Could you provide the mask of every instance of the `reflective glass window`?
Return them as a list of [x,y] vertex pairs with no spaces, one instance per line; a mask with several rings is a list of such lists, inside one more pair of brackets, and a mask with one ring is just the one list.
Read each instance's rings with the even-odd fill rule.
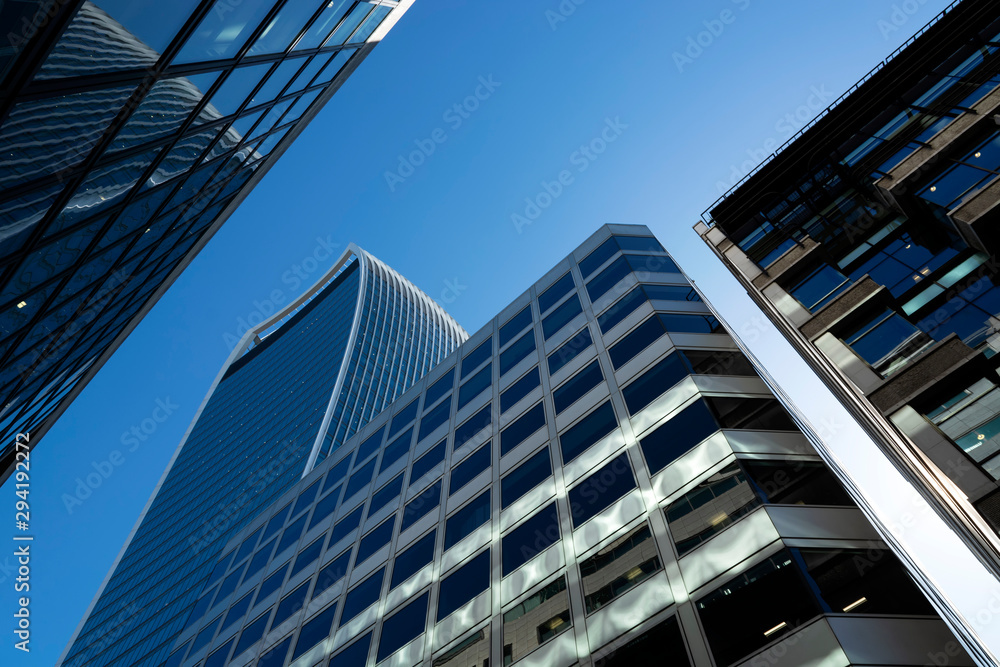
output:
[[502,576],[506,576],[530,560],[560,539],[560,531],[557,511],[555,503],[551,503],[504,536],[501,541]]
[[559,438],[564,464],[571,461],[612,432],[618,427],[618,422],[613,408],[609,400],[600,406],[563,433]]
[[418,437],[418,441],[422,440],[436,430],[440,426],[448,421],[450,415],[452,400],[447,400],[442,402],[424,414],[421,419]]
[[424,397],[424,406],[431,406],[451,389],[453,385],[455,371],[454,366],[440,378],[427,388]]
[[372,633],[368,633],[345,649],[330,659],[329,667],[365,667],[370,649]]
[[419,399],[415,399],[405,407],[400,410],[393,416],[388,436],[390,438],[414,420],[417,414]]
[[316,505],[309,524],[310,529],[329,517],[335,510],[337,506],[340,493],[339,488],[324,496]]
[[573,527],[577,528],[590,519],[609,507],[636,487],[636,482],[627,454],[623,453],[594,472],[582,482],[568,492]]
[[233,654],[234,658],[242,653],[253,645],[262,638],[270,615],[270,610],[269,610],[244,628]]
[[326,5],[322,13],[314,20],[305,34],[295,45],[294,50],[317,48],[322,45],[352,4],[351,0],[330,0]]
[[293,0],[289,0],[271,20],[249,50],[246,55],[255,55],[273,53],[281,53],[288,49],[294,39],[300,34],[314,14],[323,4],[314,0],[310,2],[297,2]]
[[538,403],[513,422],[501,432],[501,456],[505,455],[540,429],[546,425],[544,408],[542,403]]
[[380,524],[362,537],[359,543],[356,559],[356,565],[363,562],[377,551],[390,542],[395,525],[395,514],[393,516]]
[[505,509],[532,489],[552,475],[552,468],[548,446],[547,446],[502,478],[500,483],[501,489],[501,509]]
[[658,553],[648,525],[644,523],[641,526],[604,547],[592,556],[581,562],[580,567],[585,597],[586,612],[589,614],[601,608],[647,579],[662,568]]
[[547,360],[549,373],[551,375],[555,373],[575,358],[582,352],[590,348],[592,344],[592,339],[589,328],[586,327],[548,356]]
[[462,368],[461,379],[464,379],[481,364],[492,356],[492,337],[490,337],[465,356],[462,361]]
[[618,245],[624,251],[657,252],[666,252],[660,243],[653,237],[641,236],[615,236]]
[[641,287],[635,287],[622,298],[617,301],[602,313],[598,318],[598,323],[602,333],[606,333],[646,302],[647,298]]
[[735,397],[723,397],[706,397],[706,401],[711,408],[722,428],[735,429],[762,430],[797,431],[798,429],[788,414],[776,399]]
[[336,464],[329,472],[325,481],[323,490],[324,492],[336,485],[345,478],[350,468],[351,462],[350,455]]
[[411,470],[410,481],[411,484],[417,481],[445,459],[445,453],[446,441],[442,441],[414,462]]
[[625,257],[620,257],[591,280],[587,284],[587,291],[591,301],[596,301],[610,290],[621,280],[632,271]]
[[437,614],[437,621],[442,620],[490,587],[490,550],[487,549],[447,575],[442,580],[440,585]]
[[301,610],[304,606],[306,601],[310,583],[307,581],[299,586],[292,592],[282,598],[278,605],[272,624],[272,628],[276,628],[293,614]]
[[557,580],[549,584],[508,611],[503,614],[503,658],[505,666],[520,659],[542,644],[573,627],[565,576],[560,576]]
[[451,648],[440,654],[433,660],[432,667],[460,667],[479,666],[488,667],[488,662],[490,658],[490,626],[488,624]]
[[393,570],[390,585],[390,590],[401,584],[419,571],[433,560],[436,530],[429,533],[415,542],[405,550],[396,554],[394,559]]
[[537,366],[507,388],[500,396],[500,407],[501,413],[505,412],[512,407],[533,390],[540,385],[540,374]]
[[499,367],[501,376],[513,368],[536,349],[536,343],[533,329],[529,330],[509,347],[500,354]]
[[439,506],[441,495],[441,480],[439,480],[430,487],[418,495],[405,506],[401,523],[400,532],[404,531],[412,525],[418,520]]
[[208,103],[195,122],[209,122],[236,112],[249,96],[251,92],[266,75],[273,64],[263,63],[240,67],[231,70],[224,81],[212,95]]
[[233,644],[233,640],[232,639],[220,648],[214,651],[209,655],[204,664],[204,667],[224,667],[227,661],[229,651]]
[[683,555],[716,534],[724,530],[762,504],[746,476],[737,464],[733,464],[711,475],[666,508],[666,518],[679,555]]
[[192,654],[204,648],[212,639],[222,620],[222,616],[221,615],[209,623],[195,638],[191,646],[191,652]]
[[286,528],[280,539],[278,544],[277,553],[281,553],[286,549],[297,543],[302,532],[307,517],[303,516],[295,521]]
[[451,515],[446,521],[444,549],[447,550],[469,535],[490,520],[491,512],[491,493],[489,488],[484,492]]
[[316,561],[322,551],[325,540],[325,535],[313,541],[310,545],[309,545],[300,550],[295,557],[291,572],[293,578],[296,574]]
[[265,653],[257,662],[257,667],[283,667],[291,642],[291,637],[288,637],[276,646]]
[[458,409],[461,409],[484,391],[491,386],[492,380],[492,363],[490,363],[464,383],[459,389],[458,402]]
[[347,593],[343,605],[343,612],[340,622],[342,626],[376,602],[379,598],[385,572],[385,567],[383,567]]
[[605,241],[585,258],[579,262],[579,267],[584,278],[586,278],[620,250],[614,238],[612,237]]
[[553,391],[553,400],[556,414],[559,414],[578,400],[604,380],[599,361],[596,359]]
[[366,18],[373,6],[365,2],[358,2],[351,12],[341,23],[324,44],[324,46],[333,46],[355,41],[351,36],[354,31],[362,22]]
[[632,416],[636,414],[688,375],[688,370],[676,353],[671,353],[622,389],[622,393],[628,410]]
[[284,94],[283,92],[290,82],[298,73],[306,61],[305,57],[287,59],[281,62],[267,78],[264,83],[253,96],[248,106],[257,106],[271,101]]
[[498,342],[499,347],[503,347],[526,327],[532,323],[533,319],[530,305],[526,306],[499,329]]
[[371,482],[377,461],[373,459],[356,471],[351,477],[346,486],[345,499],[345,503],[357,493],[368,487]]
[[394,441],[385,447],[379,469],[380,474],[400,459],[407,455],[411,447],[412,433],[412,428],[406,431]]
[[721,350],[682,350],[681,354],[687,361],[692,373],[696,374],[713,375],[758,376],[750,361],[741,353],[737,351]]
[[574,287],[575,283],[571,272],[568,272],[560,278],[538,296],[539,312],[544,313],[557,303],[560,299],[571,291]]
[[665,329],[660,319],[654,316],[648,319],[609,348],[609,356],[616,370],[632,359],[654,342],[664,335]]
[[700,302],[701,299],[693,288],[688,286],[674,285],[660,285],[644,284],[641,288],[649,300],[683,301]]
[[455,429],[453,451],[459,448],[486,428],[492,423],[491,405],[487,404],[484,408]]
[[349,549],[322,568],[319,573],[313,596],[315,598],[342,579],[346,574],[351,554],[351,550]]
[[668,332],[673,333],[716,333],[722,329],[721,325],[712,315],[703,315],[668,313],[660,313],[659,317]]
[[186,63],[207,60],[221,60],[235,57],[257,27],[274,5],[273,0],[244,0],[238,4],[234,4],[229,0],[218,0],[206,15],[174,59],[174,63]]
[[638,665],[654,664],[658,661],[672,667],[691,667],[691,662],[686,650],[684,641],[676,617],[672,616],[627,642],[622,646],[615,645],[612,651],[602,649],[598,652],[605,656],[594,661],[595,667],[634,667]]
[[491,449],[491,441],[478,449],[453,467],[449,485],[449,495],[453,494],[470,482],[482,472],[490,467],[492,458]]
[[265,579],[258,592],[256,599],[257,604],[263,601],[281,587],[284,581],[285,575],[288,569],[288,563],[286,563]]
[[425,592],[384,620],[375,662],[380,662],[421,635],[425,630],[429,596],[429,593]]
[[366,460],[381,447],[382,437],[385,430],[385,425],[377,430],[374,434],[370,436],[358,447],[355,459],[356,463],[360,463]]
[[554,310],[546,317],[542,320],[543,337],[547,340],[560,330],[583,311],[578,295],[575,295]]
[[361,519],[363,511],[363,504],[336,523],[332,531],[329,544],[333,546],[346,537],[360,526]]
[[401,473],[373,494],[367,516],[371,516],[400,495],[403,485],[403,474]]
[[276,540],[272,540],[269,544],[260,549],[251,560],[245,574],[244,582],[248,580],[265,566],[269,562],[272,550],[276,543]]
[[251,553],[252,553],[259,537],[262,534],[264,526],[260,528],[244,540],[232,562],[239,563]]
[[315,646],[321,641],[329,636],[337,608],[336,603],[328,607],[303,625],[296,642],[292,655],[292,662],[300,656]]
[[367,17],[351,38],[351,42],[363,42],[367,40],[378,27],[393,8],[387,5],[377,5],[374,9]]
[[676,414],[668,421],[640,440],[640,446],[643,452],[651,475],[658,472],[720,428],[702,400],[698,400]]
[[253,598],[253,593],[252,591],[232,605],[228,611],[223,622],[222,629],[223,631],[237,621],[241,620],[249,609]]
[[319,480],[318,480],[302,492],[296,500],[292,513],[293,518],[310,506],[315,501],[317,493],[319,490]]
[[654,273],[680,273],[679,269],[673,261],[668,257],[653,255],[633,255],[627,254],[623,256],[631,269],[636,272],[643,278],[646,272]]

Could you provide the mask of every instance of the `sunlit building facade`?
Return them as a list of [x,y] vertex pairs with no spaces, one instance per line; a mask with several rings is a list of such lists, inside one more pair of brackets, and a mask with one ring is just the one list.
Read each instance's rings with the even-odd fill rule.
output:
[[997,226],[1000,221],[1000,53],[1000,7],[994,2],[967,0],[953,4],[750,176],[713,206],[696,229],[750,294],[903,471],[996,574],[1000,573],[1000,386],[1000,271]]
[[404,2],[256,0],[179,0],[175,2],[116,0],[38,1],[4,2],[0,8],[0,240],[0,439],[0,470],[4,479],[13,465],[13,434],[29,431],[34,445],[275,161],[409,6]]
[[711,665],[923,665],[943,655],[951,666],[974,664],[929,602],[687,279],[646,227],[613,225],[602,228],[245,527],[233,533],[191,602],[166,666],[421,667]]
[[60,664],[76,666],[162,666],[225,542],[299,480],[315,461],[321,461],[468,338],[466,332],[426,295],[378,259],[352,244],[326,275],[297,300],[243,337],[219,374],[137,524],[62,657]]

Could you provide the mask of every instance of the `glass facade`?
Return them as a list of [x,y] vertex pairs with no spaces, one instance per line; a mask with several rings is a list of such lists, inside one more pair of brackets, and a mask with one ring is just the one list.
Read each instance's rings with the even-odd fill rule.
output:
[[[183,0],[167,3],[86,0],[66,3],[12,2],[0,8],[0,24],[6,37],[0,49],[0,401],[0,438],[11,443],[14,433],[30,431],[34,445],[98,367],[97,360],[123,340],[141,312],[218,227],[335,88],[375,44],[366,40],[396,7],[396,3],[275,0]],[[6,469],[13,452],[2,451],[0,463]]]
[[[320,280],[299,306],[289,307],[277,327],[248,334],[213,388],[114,569],[64,657],[64,665],[161,665],[179,632],[198,621],[219,621],[219,628],[235,627],[239,611],[218,615],[219,603],[250,577],[264,578],[264,588],[280,588],[283,580],[266,569],[269,558],[291,553],[301,534],[332,516],[336,506],[330,504],[329,484],[338,483],[336,491],[367,488],[373,476],[374,458],[345,482],[328,476],[326,486],[312,484],[295,504],[285,507],[234,554],[224,554],[223,562],[240,561],[238,573],[216,564],[225,542],[302,477],[314,453],[326,442],[323,427],[334,419],[348,421],[347,438],[454,349],[468,336],[425,295],[375,258],[353,246],[327,276]],[[304,548],[288,569],[292,576],[314,567],[324,545],[315,541]],[[343,409],[344,399],[361,373],[370,378],[370,392]],[[290,615],[302,605],[304,589],[287,598],[281,613]],[[342,518],[333,531],[346,533],[356,528],[361,516]],[[373,322],[386,332],[374,339],[361,332]],[[133,610],[125,632],[121,627],[121,609]],[[213,591],[216,601],[195,600],[202,589]],[[393,305],[381,300],[383,294],[394,294]],[[379,539],[373,536],[365,547],[375,548]],[[251,603],[243,596],[236,610]],[[264,548],[255,548],[258,537]]]
[[[953,636],[783,409],[723,329],[669,330],[615,369],[609,350],[636,329],[665,315],[711,316],[707,305],[697,299],[646,300],[605,333],[598,318],[640,287],[684,296],[691,286],[644,226],[604,227],[532,288],[229,540],[192,605],[210,610],[189,621],[172,648],[167,665],[234,664],[437,666],[628,664],[725,665],[747,662],[785,665],[922,664],[930,647]],[[623,389],[673,359],[678,372],[657,382],[649,402],[628,409]],[[588,329],[587,344],[553,373],[544,359]],[[535,347],[507,372],[499,371],[499,358],[524,335],[535,338]],[[490,369],[487,386],[461,406],[452,397],[484,368]],[[272,524],[293,531],[298,547],[273,550]],[[581,308],[554,330],[544,323],[567,302]],[[625,251],[641,253],[616,280],[604,279]],[[526,377],[539,378],[505,407],[502,396]],[[591,274],[602,280],[598,301],[590,301],[586,280]],[[890,628],[905,640],[872,643],[868,638]],[[267,564],[247,575],[257,552]],[[953,664],[974,664],[960,649]],[[382,444],[376,455],[367,442],[375,435]],[[345,491],[357,474],[366,484]],[[304,553],[311,564],[292,573]],[[425,431],[413,417],[434,420]],[[224,626],[230,612],[242,620]],[[222,589],[231,576],[240,582]]]

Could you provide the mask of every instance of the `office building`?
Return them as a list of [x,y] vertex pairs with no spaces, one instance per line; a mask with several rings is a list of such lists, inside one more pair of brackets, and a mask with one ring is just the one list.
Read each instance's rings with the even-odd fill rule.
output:
[[0,9],[4,39],[0,49],[0,440],[0,482],[14,466],[14,434],[28,432],[36,445],[53,423],[265,173],[413,1],[179,0],[171,3],[140,0],[5,2]]
[[1000,155],[1000,6],[989,1],[967,0],[952,5],[711,208],[697,230],[763,309],[877,441],[996,574],[1000,574],[1000,411],[997,366],[1000,361],[1000,293],[997,258]]
[[63,655],[62,664],[75,666],[161,666],[227,540],[300,479],[313,463],[324,459],[467,338],[467,333],[423,293],[379,260],[352,244],[326,275],[297,300],[245,335],[222,368],[136,525]]
[[421,667],[710,665],[925,665],[943,655],[950,666],[974,663],[793,420],[647,227],[614,225],[602,228],[245,527],[233,533],[188,606],[183,628],[165,663],[169,666]]

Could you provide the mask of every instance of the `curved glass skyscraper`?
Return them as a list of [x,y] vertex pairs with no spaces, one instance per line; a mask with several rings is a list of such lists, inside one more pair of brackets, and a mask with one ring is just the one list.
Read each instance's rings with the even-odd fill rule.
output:
[[64,657],[65,665],[160,665],[191,612],[192,605],[226,541],[302,477],[312,463],[329,454],[465,340],[468,334],[425,294],[379,260],[352,244],[331,270],[304,295],[252,331],[246,333],[220,373]]

